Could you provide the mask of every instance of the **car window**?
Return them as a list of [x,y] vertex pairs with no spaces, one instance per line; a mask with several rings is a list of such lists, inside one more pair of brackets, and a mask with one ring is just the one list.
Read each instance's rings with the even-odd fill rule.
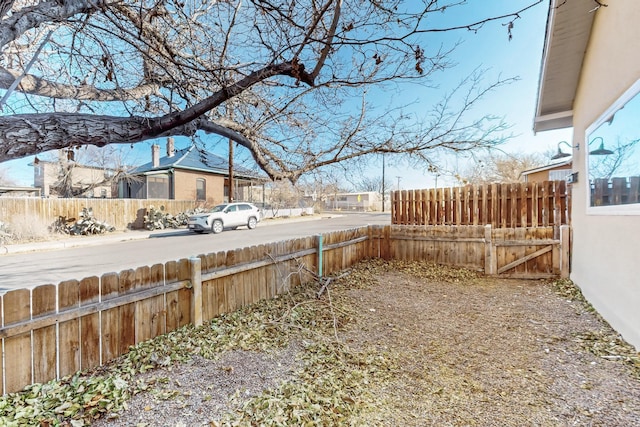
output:
[[251,206],[246,204],[241,204],[243,205],[239,205],[239,210],[245,211],[246,210],[251,210]]
[[226,212],[230,213],[232,212],[236,212],[237,210],[237,206],[235,205],[230,205],[232,206],[228,206],[228,209],[227,207]]
[[223,205],[218,205],[211,209],[211,212],[220,212],[224,210],[227,206],[226,204],[221,204]]

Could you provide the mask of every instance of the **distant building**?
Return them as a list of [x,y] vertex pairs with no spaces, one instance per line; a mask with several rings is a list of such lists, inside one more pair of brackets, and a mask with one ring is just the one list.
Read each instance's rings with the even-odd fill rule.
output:
[[378,211],[382,210],[382,197],[380,193],[376,192],[358,192],[356,193],[337,193],[327,195],[325,201],[325,208],[332,210],[345,210],[368,211]]
[[114,193],[110,178],[114,175],[115,171],[101,167],[97,167],[77,164],[64,159],[57,162],[38,160],[30,164],[34,167],[34,187],[39,188],[43,197],[56,197],[63,196],[60,192],[60,187],[64,176],[68,174],[68,190],[72,192],[77,197],[111,198]]
[[521,175],[525,182],[538,182],[560,180],[566,180],[572,172],[572,159],[561,161],[547,165],[526,170],[521,173]]
[[27,197],[32,196],[39,197],[41,192],[41,188],[31,187],[4,186],[0,186],[0,197]]
[[[197,200],[210,205],[218,204],[229,200],[229,164],[227,160],[215,154],[204,151],[193,145],[185,149],[175,150],[173,138],[167,138],[166,156],[160,158],[160,145],[152,145],[151,161],[132,170],[127,177],[118,182],[118,198],[155,199]],[[256,186],[261,186],[264,181],[258,174],[250,170],[236,165],[233,170],[234,195],[233,200],[256,201],[261,201],[257,196]]]

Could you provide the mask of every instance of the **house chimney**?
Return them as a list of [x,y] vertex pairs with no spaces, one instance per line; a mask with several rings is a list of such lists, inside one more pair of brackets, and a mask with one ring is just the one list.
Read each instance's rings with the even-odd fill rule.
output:
[[159,166],[159,152],[160,146],[156,144],[153,144],[152,147],[152,166],[155,168]]
[[168,137],[167,140],[166,149],[168,158],[169,157],[173,157],[175,153],[174,137]]

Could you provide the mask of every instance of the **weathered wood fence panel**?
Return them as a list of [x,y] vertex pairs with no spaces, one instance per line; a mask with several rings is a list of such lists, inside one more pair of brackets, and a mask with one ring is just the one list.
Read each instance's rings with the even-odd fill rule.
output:
[[558,226],[570,223],[570,191],[565,181],[546,181],[541,183],[527,183],[493,184],[481,186],[470,185],[462,187],[444,188],[420,190],[405,190],[392,192],[392,203],[391,210],[392,224],[399,225],[484,225],[489,224],[496,228],[508,228],[545,226]]
[[[317,268],[317,240],[314,236],[223,252],[204,254],[197,257],[137,268],[76,281],[66,281],[56,285],[44,285],[31,289],[12,290],[0,296],[3,323],[0,333],[5,352],[0,360],[3,376],[0,384],[2,393],[15,392],[34,382],[44,382],[103,364],[127,352],[130,346],[176,329],[199,318],[200,322],[278,294],[309,280]],[[325,234],[325,270],[327,274],[347,268],[368,256],[368,227]],[[194,289],[199,289],[200,297],[194,298]],[[195,262],[199,267],[197,272],[192,269]]]
[[0,197],[0,221],[11,223],[26,218],[38,220],[47,225],[51,224],[61,216],[77,219],[83,208],[91,208],[96,219],[107,223],[119,230],[144,228],[144,216],[151,205],[157,208],[164,206],[167,213],[175,214],[193,209],[199,205],[197,201],[153,199],[102,199],[96,198],[72,199],[14,198]]
[[[104,364],[128,351],[129,346],[169,332],[189,323],[199,325],[219,315],[279,294],[312,279],[319,266],[319,236],[309,237],[214,253],[113,273],[27,289],[12,290],[0,296],[1,319],[0,336],[5,353],[0,358],[0,393],[16,392],[32,382],[43,382]],[[496,228],[491,225],[459,226],[423,226],[371,226],[323,234],[322,266],[324,275],[334,274],[346,269],[363,259],[372,257],[427,262],[484,270],[486,274],[526,278],[568,276],[569,227]]]

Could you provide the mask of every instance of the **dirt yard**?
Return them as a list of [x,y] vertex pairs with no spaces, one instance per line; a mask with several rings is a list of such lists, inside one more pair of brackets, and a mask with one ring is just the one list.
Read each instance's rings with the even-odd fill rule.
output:
[[[273,321],[305,333],[290,333],[284,347],[261,352],[238,349],[221,353],[214,362],[198,357],[188,363],[145,374],[152,391],[138,393],[117,418],[95,422],[97,426],[164,425],[220,425],[234,422],[240,425],[297,425],[308,421],[315,425],[446,426],[640,426],[640,368],[635,351],[619,339],[568,283],[552,284],[546,282],[481,278],[472,272],[415,264],[369,262],[356,267],[349,276],[330,284],[330,292],[317,301],[304,298],[289,302],[287,311]],[[340,347],[328,364],[320,354],[319,345]],[[294,313],[306,305],[323,307],[306,318]],[[339,402],[332,405],[331,385]]]
[[[191,426],[250,425],[454,426],[640,426],[640,362],[634,349],[622,341],[594,312],[571,283],[480,278],[475,272],[421,264],[369,261],[357,265],[347,276],[332,283],[319,299],[317,282],[279,298],[245,308],[198,329],[186,328],[137,347],[125,357],[111,365],[40,392],[29,390],[27,403],[41,402],[41,408],[59,406],[68,417],[56,420],[76,425],[115,426]],[[80,394],[79,412],[72,413],[71,396]],[[43,415],[35,425],[57,425]],[[18,407],[15,400],[4,407]]]

